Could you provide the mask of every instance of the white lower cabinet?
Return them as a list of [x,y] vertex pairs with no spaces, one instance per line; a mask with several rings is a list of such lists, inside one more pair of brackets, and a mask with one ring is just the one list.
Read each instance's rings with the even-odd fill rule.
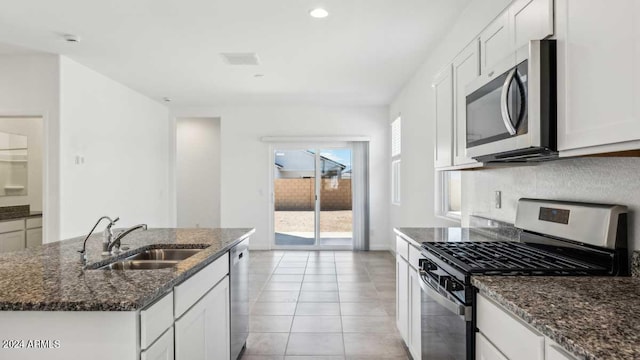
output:
[[480,333],[476,333],[476,360],[509,360],[492,344]]
[[229,276],[226,277],[212,289],[180,318],[175,323],[175,360],[228,360],[230,356],[230,321],[229,316],[230,312],[229,295]]
[[407,342],[409,329],[408,317],[409,313],[409,306],[408,275],[408,262],[399,255],[396,255],[396,317],[397,327],[402,338]]
[[476,311],[478,333],[476,333],[476,360],[577,360],[577,358],[570,354],[555,342],[539,333],[507,310],[481,294],[477,294]]
[[545,360],[577,360],[577,358],[567,352],[554,342],[548,339],[546,340],[545,347]]
[[409,312],[408,316],[409,322],[408,326],[409,330],[407,345],[414,360],[415,359],[421,359],[422,357],[421,339],[422,335],[421,312],[421,291],[420,282],[421,280],[418,271],[412,267],[409,267],[409,282],[408,286],[409,294]]
[[6,252],[23,250],[25,247],[25,231],[23,230],[18,231],[0,234],[0,252]]
[[[421,330],[421,295],[420,278],[418,272],[414,266],[417,266],[416,250],[406,241],[398,236],[397,241],[397,249],[409,250],[405,252],[398,252],[396,256],[396,316],[397,326],[402,338],[414,359],[421,359],[421,338],[422,334]],[[413,259],[410,264],[409,259]],[[408,255],[406,258],[402,255]]]
[[153,344],[146,350],[141,352],[141,360],[174,360],[174,331],[172,326]]

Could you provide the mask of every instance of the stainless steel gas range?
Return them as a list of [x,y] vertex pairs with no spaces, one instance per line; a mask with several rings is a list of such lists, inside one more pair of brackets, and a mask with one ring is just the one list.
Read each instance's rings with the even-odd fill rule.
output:
[[476,290],[471,284],[472,275],[530,276],[624,276],[629,274],[629,260],[627,252],[627,208],[623,206],[529,199],[521,199],[518,204],[516,226],[520,231],[519,241],[486,241],[485,237],[479,236],[476,242],[471,235],[469,241],[438,241],[422,243],[422,256],[419,272],[421,280],[422,295],[422,359],[464,359],[468,360],[475,359],[475,302]]

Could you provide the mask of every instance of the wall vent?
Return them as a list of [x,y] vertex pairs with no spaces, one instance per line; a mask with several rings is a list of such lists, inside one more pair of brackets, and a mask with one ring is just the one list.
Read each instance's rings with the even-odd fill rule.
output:
[[222,53],[220,54],[226,63],[230,65],[259,65],[259,59],[256,53]]

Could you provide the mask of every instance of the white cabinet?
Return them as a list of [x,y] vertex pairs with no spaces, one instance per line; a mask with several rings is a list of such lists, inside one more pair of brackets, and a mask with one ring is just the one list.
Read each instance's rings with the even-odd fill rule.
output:
[[568,353],[557,344],[549,339],[546,339],[545,348],[545,360],[577,360],[577,358],[572,355]]
[[[477,295],[476,309],[477,327],[481,335],[485,337],[492,344],[508,359],[529,360],[544,360],[544,337],[525,323],[513,316],[503,308],[481,294]],[[491,356],[486,359],[493,359]],[[486,353],[491,353],[488,349]]]
[[492,344],[480,333],[476,333],[476,360],[509,360]]
[[227,275],[226,277],[184,314],[175,324],[175,360],[228,360],[230,356],[230,328],[229,279]]
[[506,70],[515,64],[515,55],[513,52],[513,45],[510,20],[508,9],[500,15],[490,24],[484,29],[480,35],[481,72],[483,76],[489,79],[499,75]]
[[528,57],[528,45],[530,40],[540,40],[554,34],[553,0],[517,0],[510,6],[509,11],[512,27],[513,45],[517,52],[517,61],[518,63]]
[[42,228],[37,228],[33,229],[27,229],[26,232],[26,246],[27,248],[31,248],[42,245],[43,236],[42,232]]
[[143,360],[174,360],[174,334],[173,327],[171,327],[150,347],[146,350],[142,351],[140,359]]
[[407,342],[409,330],[408,318],[409,310],[408,270],[408,262],[399,255],[396,255],[396,320],[398,329],[402,338]]
[[421,336],[422,338],[421,309],[421,295],[420,278],[417,270],[410,266],[408,276],[409,280],[408,287],[409,293],[408,300],[409,304],[408,311],[408,340],[407,345],[414,360],[415,359],[422,359]]
[[25,230],[16,231],[7,233],[0,234],[0,252],[6,252],[23,250],[25,246]]
[[558,146],[561,156],[571,156],[636,149],[640,148],[640,65],[640,2],[636,0],[619,0],[614,3],[606,0],[556,0],[556,31],[558,42],[558,137]]
[[475,160],[467,157],[466,152],[466,88],[468,84],[477,79],[480,75],[479,50],[479,40],[474,40],[454,59],[452,64],[453,72],[454,113],[453,158],[454,165],[463,165],[477,163]]
[[453,115],[453,89],[452,70],[451,65],[449,65],[439,73],[435,78],[433,84],[435,99],[435,150],[434,159],[436,168],[448,167],[453,164],[452,157]]

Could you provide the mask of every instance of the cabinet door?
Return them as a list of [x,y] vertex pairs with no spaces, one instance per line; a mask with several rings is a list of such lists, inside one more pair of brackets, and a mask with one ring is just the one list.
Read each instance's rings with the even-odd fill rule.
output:
[[409,302],[408,277],[408,263],[404,259],[397,255],[396,258],[396,315],[397,327],[405,343],[408,343],[408,330]]
[[557,344],[549,339],[546,339],[545,350],[545,360],[576,360],[577,358],[573,356],[568,353]]
[[553,0],[516,0],[511,6],[509,10],[513,31],[514,48],[518,50],[518,60],[525,60],[528,56],[528,44],[530,40],[540,40],[554,34],[553,13]]
[[25,247],[25,230],[20,230],[22,231],[17,231],[13,232],[0,234],[0,252],[6,252],[23,250]]
[[580,155],[592,153],[626,150],[639,148],[638,144],[622,144],[626,142],[640,140],[640,62],[640,2],[636,0],[621,0],[614,2],[603,0],[582,1],[578,0],[556,0],[556,30],[558,41],[558,150],[571,150],[599,146],[606,146],[602,148],[582,149],[578,152],[568,153],[564,155]]
[[506,357],[496,348],[480,333],[476,333],[476,360],[510,360]]
[[466,156],[466,88],[469,83],[477,79],[480,75],[479,52],[479,41],[475,40],[464,49],[453,61],[454,97],[454,144],[453,148],[454,158],[454,165],[462,165],[476,163],[476,161]]
[[174,331],[172,326],[150,347],[146,350],[141,353],[141,360],[174,360]]
[[515,65],[515,54],[513,51],[513,44],[510,20],[509,11],[506,10],[488,26],[483,31],[480,35],[481,72],[482,76],[488,79],[499,75],[510,68]]
[[433,85],[435,98],[435,150],[434,159],[436,168],[441,167],[447,167],[452,165],[452,146],[453,124],[453,93],[452,70],[450,64],[435,77]]
[[409,270],[409,312],[408,316],[409,322],[408,347],[412,355],[413,359],[422,359],[421,340],[422,335],[421,314],[421,291],[420,282],[421,280],[419,276],[418,271],[410,267]]
[[26,230],[26,248],[30,248],[42,245],[42,228],[33,228],[35,229],[30,229]]
[[175,353],[176,360],[230,360],[230,327],[229,316],[230,312],[229,299],[229,279],[226,275],[223,280],[219,283],[180,318],[175,322]]

